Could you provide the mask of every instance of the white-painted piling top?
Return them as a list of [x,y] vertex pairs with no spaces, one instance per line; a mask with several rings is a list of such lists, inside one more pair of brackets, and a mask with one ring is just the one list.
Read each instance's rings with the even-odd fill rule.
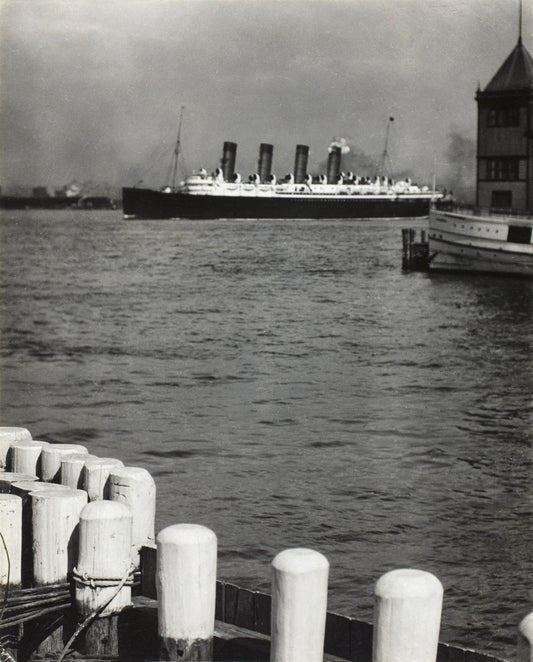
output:
[[32,448],[36,447],[43,448],[49,446],[49,442],[39,440],[27,439],[23,439],[25,440],[20,440],[12,442],[11,445],[12,448]]
[[424,598],[434,594],[443,594],[443,588],[441,582],[432,574],[426,571],[414,569],[397,569],[384,574],[377,582],[375,588],[375,594],[384,599],[409,598]]
[[147,476],[151,477],[151,475],[146,469],[141,467],[126,466],[120,467],[120,466],[113,469],[110,476],[116,476],[122,478],[144,478]]
[[89,502],[83,509],[79,518],[86,521],[116,519],[126,517],[132,517],[131,509],[124,504],[116,501],[102,500]]
[[77,444],[48,443],[48,445],[43,449],[43,453],[46,450],[58,452],[62,455],[64,454],[79,453],[88,454],[88,450],[85,446]]
[[64,485],[52,483],[36,481],[32,482],[31,480],[20,480],[12,483],[12,487],[18,489],[25,490],[31,492],[42,492],[43,490],[54,491],[61,491],[73,489],[69,487]]
[[76,461],[85,462],[91,459],[95,459],[97,456],[91,454],[79,452],[70,452],[61,458],[62,463],[65,462],[78,462]]
[[207,544],[216,541],[216,535],[212,530],[202,525],[194,524],[182,523],[169,526],[160,531],[156,539],[158,543],[184,545],[190,545]]
[[16,427],[0,427],[0,441],[20,441],[25,440],[33,438],[31,434],[26,428]]
[[115,458],[111,458],[105,457],[103,458],[91,455],[86,459],[85,465],[89,468],[99,466],[107,466],[111,467],[118,466],[123,466],[123,462]]
[[278,553],[272,562],[272,566],[277,570],[294,574],[302,574],[317,570],[329,569],[329,563],[326,557],[321,553],[311,549],[305,548],[291,548]]
[[0,493],[0,501],[8,502],[10,501],[14,501],[18,500],[18,502],[21,502],[21,497],[17,495],[8,493]]
[[523,618],[519,625],[519,630],[520,634],[526,638],[529,642],[533,643],[533,612]]
[[40,486],[45,484],[37,483],[39,487],[30,492],[30,496],[40,499],[58,499],[78,497],[87,497],[87,493],[84,491],[57,484],[49,484],[45,487]]

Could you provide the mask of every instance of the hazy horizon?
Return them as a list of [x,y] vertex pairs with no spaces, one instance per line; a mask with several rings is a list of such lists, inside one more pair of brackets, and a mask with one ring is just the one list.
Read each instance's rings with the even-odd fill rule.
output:
[[[518,41],[518,1],[494,0],[489,4],[481,0],[271,0],[107,0],[0,0],[1,184],[4,189],[15,184],[59,186],[73,180],[107,182],[113,186],[130,185],[142,179],[148,185],[163,185],[167,180],[180,109],[184,104],[183,151],[188,169],[218,166],[224,139],[238,143],[237,169],[245,176],[255,171],[260,142],[274,144],[273,170],[280,176],[292,170],[296,143],[310,145],[309,171],[318,172],[333,137],[344,137],[362,160],[376,161],[382,153],[388,117],[393,116],[388,149],[395,172],[408,172],[421,181],[430,182],[435,162],[438,182],[445,185],[455,177],[473,178],[470,165],[476,134],[476,88],[484,88]],[[523,6],[523,40],[531,51],[532,6]]]

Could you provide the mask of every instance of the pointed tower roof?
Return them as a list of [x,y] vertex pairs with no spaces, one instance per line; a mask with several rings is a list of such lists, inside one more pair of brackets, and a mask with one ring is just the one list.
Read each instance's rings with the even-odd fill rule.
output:
[[519,38],[518,43],[499,69],[486,87],[484,92],[502,92],[522,90],[533,90],[533,59],[528,51],[522,43],[521,37]]

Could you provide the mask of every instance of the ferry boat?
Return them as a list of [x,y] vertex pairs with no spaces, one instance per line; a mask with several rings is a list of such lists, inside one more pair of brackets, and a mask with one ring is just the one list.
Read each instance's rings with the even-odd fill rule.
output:
[[450,211],[439,209],[438,206],[430,212],[428,236],[428,246],[429,269],[433,271],[444,271],[479,272],[509,274],[533,277],[533,217],[523,216],[488,210],[471,210],[457,209]]
[[[342,145],[333,143],[329,146],[327,174],[312,177],[307,171],[309,147],[305,145],[296,145],[294,172],[279,180],[271,173],[273,145],[264,143],[260,145],[258,171],[245,181],[235,171],[237,144],[228,141],[224,143],[221,166],[209,175],[205,169],[198,170],[184,180],[179,186],[169,185],[159,190],[146,188],[124,187],[122,193],[124,219],[169,219],[176,218],[199,219],[233,218],[254,219],[326,219],[331,218],[354,219],[423,217],[428,216],[431,202],[442,196],[426,186],[421,188],[409,180],[394,182],[386,176],[371,178],[341,171]],[[177,161],[180,142],[179,129],[175,155]]]

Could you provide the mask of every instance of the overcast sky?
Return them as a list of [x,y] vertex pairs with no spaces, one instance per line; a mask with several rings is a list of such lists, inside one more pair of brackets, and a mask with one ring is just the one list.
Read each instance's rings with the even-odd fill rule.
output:
[[[237,169],[245,176],[256,170],[259,142],[274,144],[274,171],[281,175],[292,170],[297,142],[311,147],[309,169],[316,173],[333,136],[345,137],[353,147],[375,158],[382,152],[388,116],[394,116],[388,149],[395,169],[410,169],[430,182],[435,154],[440,176],[444,176],[451,130],[475,140],[476,130],[475,88],[485,86],[518,41],[518,0],[0,0],[0,123],[1,185],[28,184],[62,185],[74,179],[131,185],[141,178],[149,184],[165,184],[175,139],[180,106],[186,106],[182,138],[187,166],[213,169],[218,165],[224,139],[238,142]],[[532,53],[533,0],[524,0],[523,40]]]

